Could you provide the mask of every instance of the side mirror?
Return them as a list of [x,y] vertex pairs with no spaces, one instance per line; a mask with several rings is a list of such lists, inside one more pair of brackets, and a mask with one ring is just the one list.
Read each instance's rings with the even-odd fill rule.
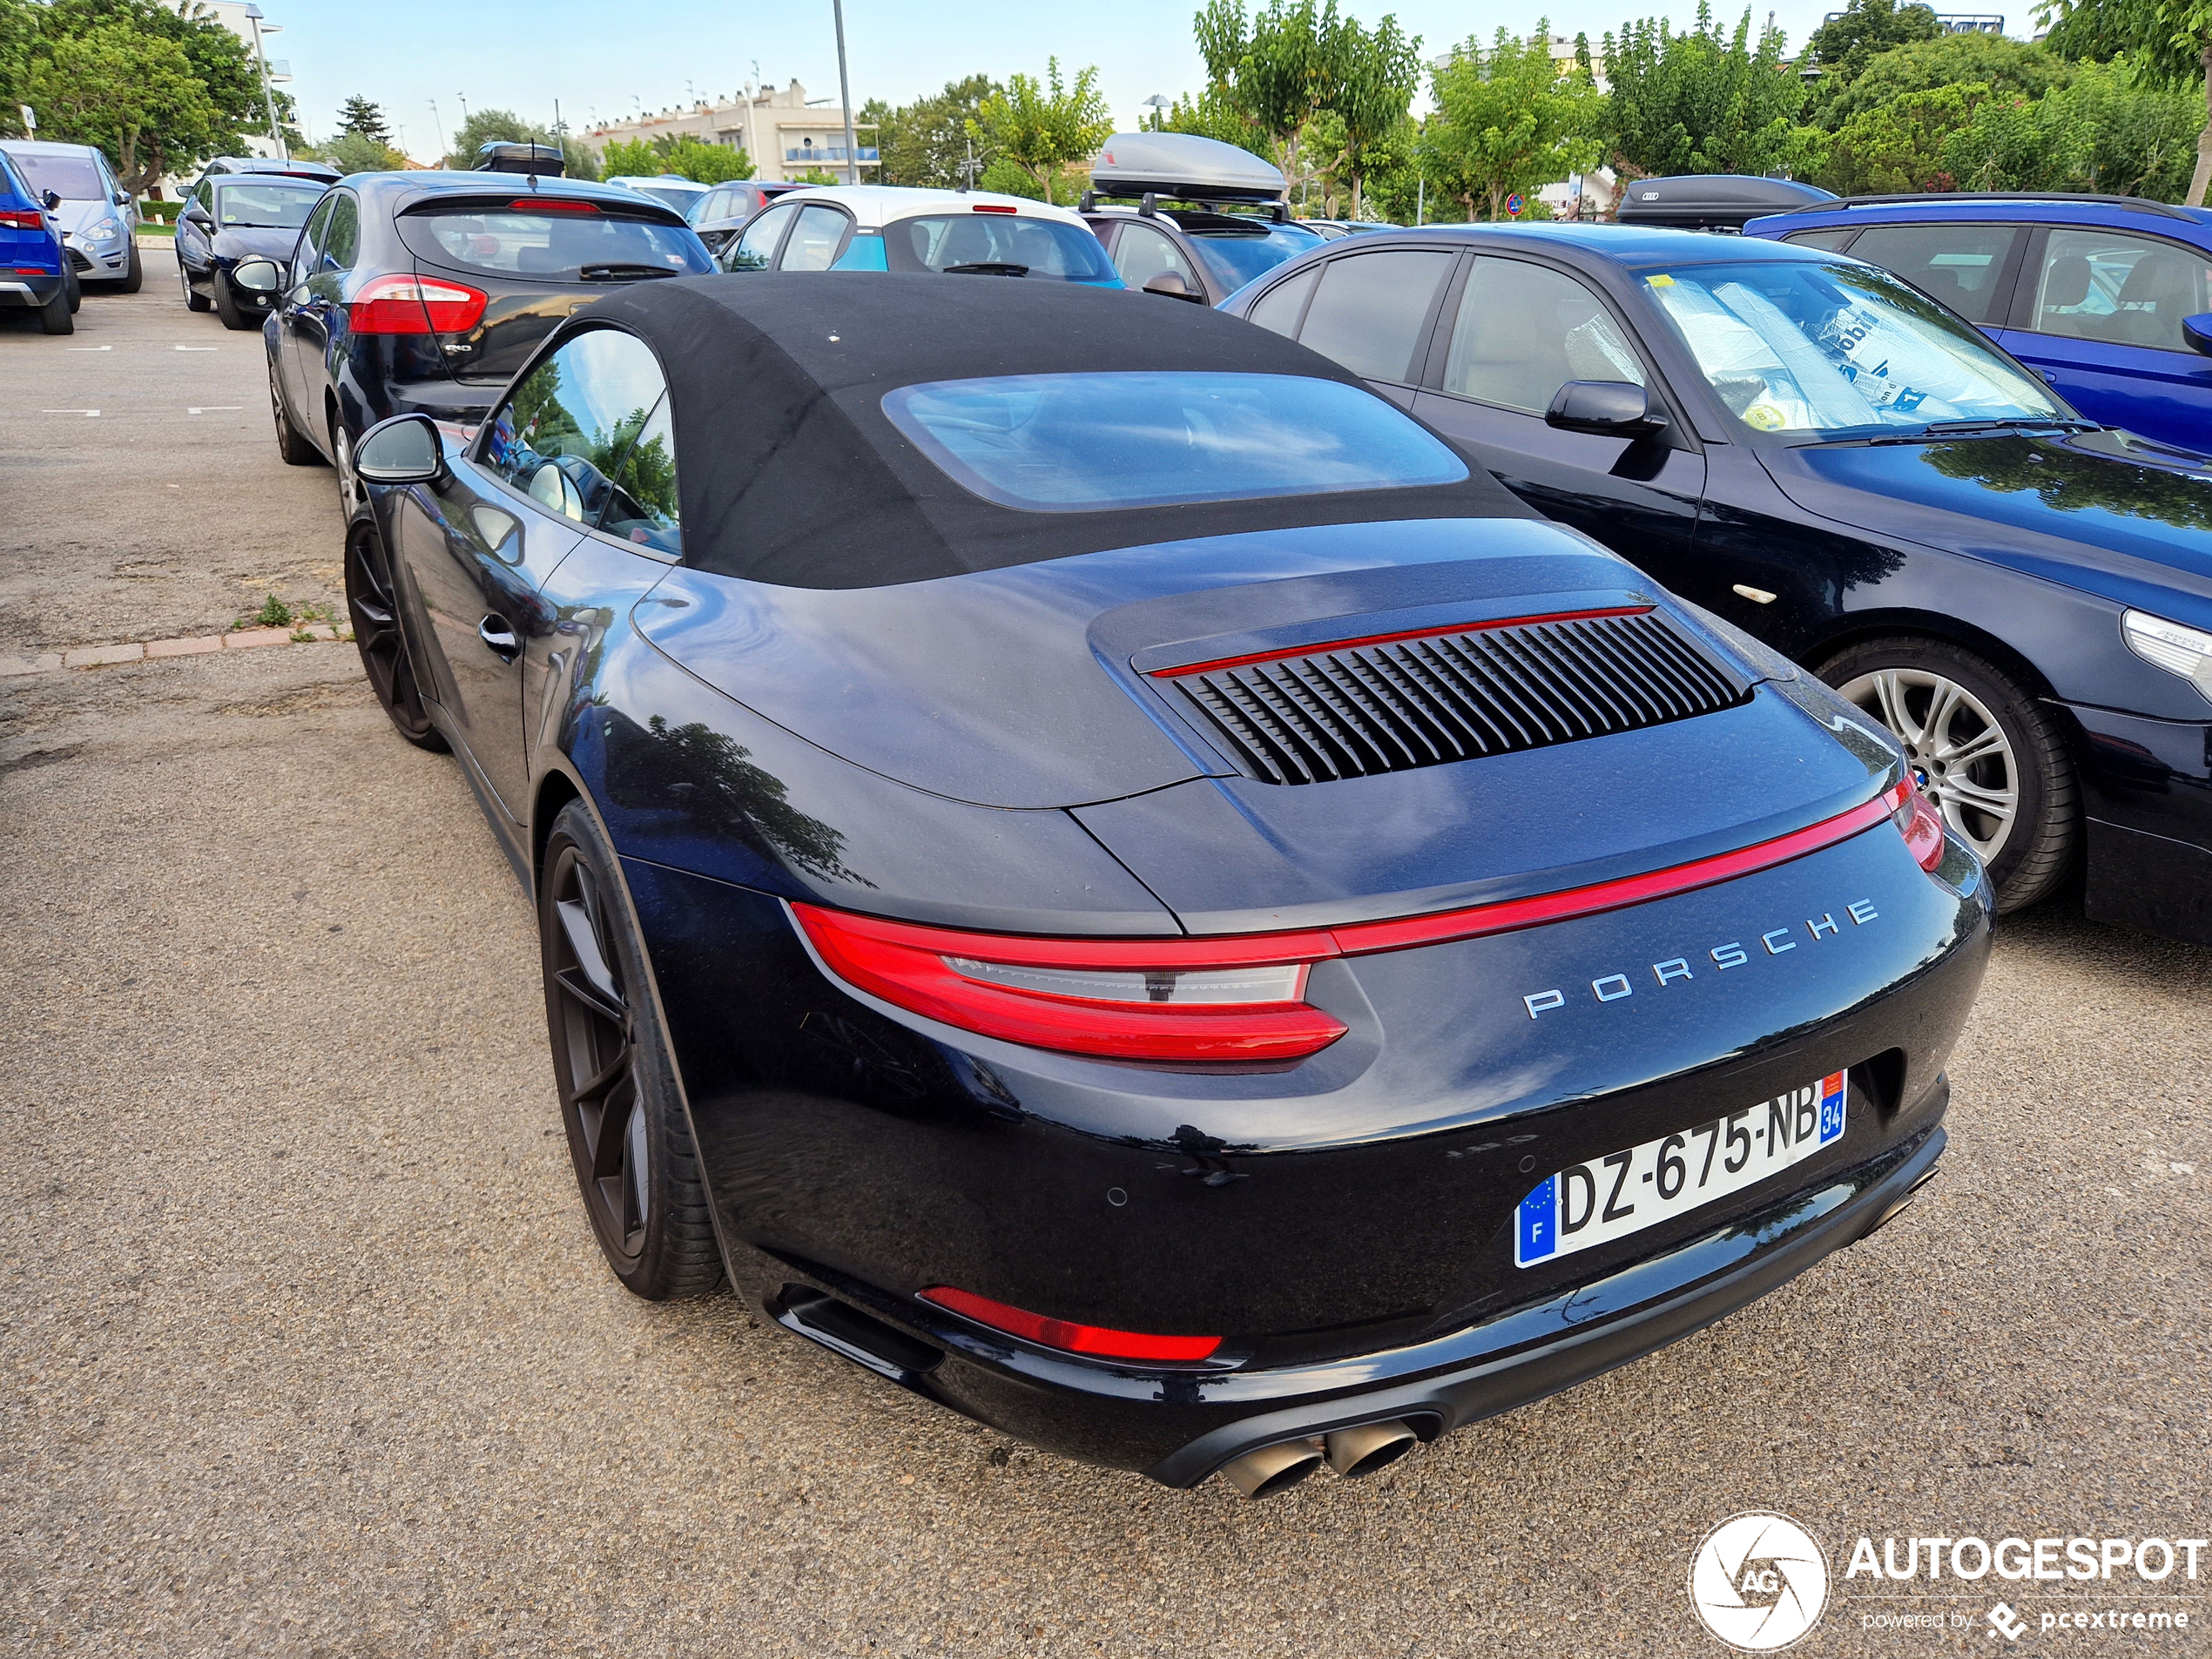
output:
[[1203,293],[1193,290],[1183,276],[1177,273],[1168,272],[1155,276],[1143,286],[1143,292],[1172,297],[1203,305],[1205,301]]
[[44,192],[41,199],[43,206],[50,212],[59,210],[63,205],[63,199],[57,192],[50,189]]
[[265,258],[253,258],[239,261],[232,270],[231,278],[237,287],[257,293],[273,293],[282,286],[283,273],[276,264]]
[[182,210],[180,219],[199,226],[212,226],[213,222],[212,216],[205,208],[195,203]]
[[437,482],[446,472],[442,436],[431,417],[419,413],[390,417],[367,430],[354,448],[354,470],[363,482],[383,485],[402,485]]
[[2212,356],[2212,314],[2202,314],[2184,318],[2182,324],[2182,334],[2186,343],[2199,353]]
[[130,206],[133,199],[130,192],[119,189],[113,193],[112,199],[113,205],[123,206]]
[[1664,413],[1654,408],[1645,388],[1627,381],[1574,381],[1561,386],[1545,415],[1546,424],[1559,429],[1628,438],[1642,438],[1663,431],[1669,423]]

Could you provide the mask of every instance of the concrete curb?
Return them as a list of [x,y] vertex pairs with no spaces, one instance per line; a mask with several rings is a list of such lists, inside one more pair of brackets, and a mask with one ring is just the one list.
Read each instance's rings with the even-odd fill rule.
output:
[[[300,629],[269,628],[235,631],[224,634],[80,647],[62,652],[0,655],[0,678],[23,677],[70,669],[89,668],[292,644],[339,643],[342,637],[335,628],[325,624]],[[312,641],[294,641],[294,631],[311,633]]]

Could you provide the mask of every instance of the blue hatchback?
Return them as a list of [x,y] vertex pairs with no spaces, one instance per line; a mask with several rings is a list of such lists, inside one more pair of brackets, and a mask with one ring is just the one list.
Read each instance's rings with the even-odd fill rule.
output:
[[3,154],[0,154],[0,307],[36,309],[45,334],[67,334],[73,332],[71,282],[60,234],[40,198],[37,196],[19,169]]
[[1959,192],[1852,199],[1750,221],[1744,234],[1848,253],[1892,271],[1973,322],[2092,419],[2188,449],[2212,450],[2212,211],[2126,197]]

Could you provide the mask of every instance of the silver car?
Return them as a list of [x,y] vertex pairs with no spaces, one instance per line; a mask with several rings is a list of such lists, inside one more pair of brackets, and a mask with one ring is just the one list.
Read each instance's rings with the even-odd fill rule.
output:
[[138,292],[142,281],[142,265],[134,236],[132,197],[119,186],[103,152],[91,145],[30,140],[9,140],[0,144],[56,220],[78,277],[85,286],[125,293]]

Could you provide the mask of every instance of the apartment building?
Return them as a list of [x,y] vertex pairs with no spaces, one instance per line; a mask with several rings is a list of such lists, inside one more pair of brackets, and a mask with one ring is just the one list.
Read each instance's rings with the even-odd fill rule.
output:
[[[615,141],[686,136],[745,150],[755,162],[757,178],[769,181],[804,179],[810,172],[829,172],[841,180],[846,173],[845,111],[830,100],[810,100],[803,85],[795,78],[784,88],[763,87],[749,95],[642,114],[627,119],[591,124],[577,136],[597,153]],[[873,177],[879,161],[873,125],[856,126],[858,171],[863,182]]]

